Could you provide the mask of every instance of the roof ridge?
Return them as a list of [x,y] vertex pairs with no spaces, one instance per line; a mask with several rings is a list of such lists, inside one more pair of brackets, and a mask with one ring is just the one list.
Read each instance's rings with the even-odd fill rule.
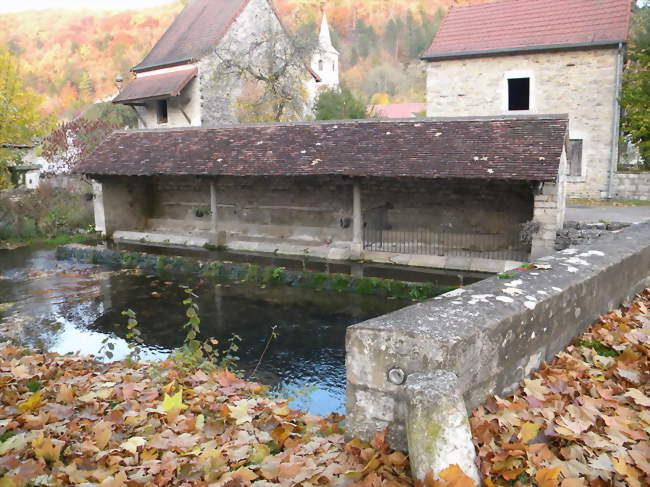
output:
[[323,126],[346,125],[381,124],[445,123],[454,122],[526,121],[568,120],[568,114],[534,114],[524,115],[515,115],[475,116],[451,117],[428,117],[394,118],[389,119],[385,118],[363,119],[331,120],[301,121],[293,122],[279,122],[236,124],[225,124],[184,127],[155,128],[151,129],[119,129],[112,133],[145,133],[191,131],[202,131],[228,129],[289,127],[300,126]]

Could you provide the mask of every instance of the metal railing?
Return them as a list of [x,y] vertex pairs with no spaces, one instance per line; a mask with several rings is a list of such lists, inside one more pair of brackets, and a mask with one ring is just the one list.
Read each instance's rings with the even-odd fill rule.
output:
[[528,260],[530,245],[522,242],[519,232],[501,233],[465,233],[441,231],[434,231],[421,229],[413,230],[376,230],[365,228],[364,233],[364,249],[369,251],[419,255],[474,257],[501,260]]

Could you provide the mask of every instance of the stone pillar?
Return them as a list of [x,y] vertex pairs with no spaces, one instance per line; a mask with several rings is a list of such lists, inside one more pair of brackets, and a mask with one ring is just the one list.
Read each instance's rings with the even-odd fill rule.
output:
[[353,237],[351,249],[351,257],[354,259],[360,259],[361,257],[363,246],[363,223],[360,182],[357,179],[353,184]]
[[217,196],[216,181],[210,181],[210,196],[211,218],[211,233],[216,234],[218,230],[217,205]]
[[475,463],[476,455],[469,424],[467,412],[457,377],[452,371],[438,370],[428,374],[418,373],[408,376],[405,387],[407,401],[406,410],[406,424],[409,454],[412,472],[416,479],[423,481],[427,474],[432,473],[435,478],[451,465],[456,465],[480,486],[479,473]]
[[553,253],[555,246],[557,231],[563,227],[564,213],[564,201],[559,201],[559,189],[557,183],[547,183],[543,185],[542,190],[534,196],[534,221],[538,227],[537,232],[533,235],[531,253],[531,258],[536,258]]
[[94,213],[95,225],[95,230],[105,236],[106,236],[106,221],[103,197],[103,186],[101,182],[94,180],[92,182],[92,188],[94,197],[93,200]]

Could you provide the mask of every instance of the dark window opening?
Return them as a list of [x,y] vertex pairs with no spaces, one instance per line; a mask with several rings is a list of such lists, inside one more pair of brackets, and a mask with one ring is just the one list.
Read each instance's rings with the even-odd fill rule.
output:
[[521,110],[530,110],[530,78],[514,78],[512,79],[508,79],[508,110],[512,111]]
[[569,174],[571,176],[582,176],[582,163],[583,143],[583,139],[571,139],[569,142],[568,152]]
[[168,122],[168,105],[167,100],[157,100],[157,118],[158,124],[164,124]]
[[318,63],[318,69],[319,71],[323,71],[324,65],[323,61],[321,60],[319,60]]

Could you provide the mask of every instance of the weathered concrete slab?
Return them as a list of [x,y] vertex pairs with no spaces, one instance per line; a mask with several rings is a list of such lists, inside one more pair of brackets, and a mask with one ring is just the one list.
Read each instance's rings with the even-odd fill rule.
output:
[[413,475],[419,480],[424,480],[429,473],[435,475],[455,464],[467,475],[480,485],[480,478],[475,462],[476,456],[468,419],[468,415],[456,375],[450,371],[439,370],[429,374],[411,374],[405,384],[407,400],[407,425],[409,454]]
[[441,369],[453,371],[457,376],[469,410],[476,407],[492,393],[506,394],[512,391],[523,378],[538,368],[542,361],[550,359],[600,315],[616,307],[650,283],[650,222],[631,227],[589,246],[564,250],[539,260],[550,268],[513,273],[517,276],[509,279],[492,278],[402,310],[350,327],[347,333],[347,429],[349,434],[369,438],[379,431],[389,428],[388,438],[396,448],[406,449],[406,414],[404,386],[388,381],[388,371],[396,367],[402,369],[407,377],[418,372],[428,374]]

